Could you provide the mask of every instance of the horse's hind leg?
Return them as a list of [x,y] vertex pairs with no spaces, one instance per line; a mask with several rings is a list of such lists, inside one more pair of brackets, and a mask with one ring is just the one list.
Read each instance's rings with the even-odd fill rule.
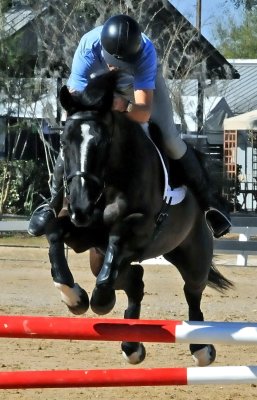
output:
[[[165,258],[176,266],[180,273],[185,283],[184,286],[184,293],[189,309],[189,321],[203,321],[204,317],[201,308],[201,304],[202,294],[207,284],[209,272],[211,267],[212,257],[211,252],[203,255],[199,248],[197,252],[197,250],[194,243],[194,248],[184,250],[177,248],[171,253],[165,256]],[[190,350],[196,365],[199,366],[205,366],[210,364],[216,359],[216,352],[215,347],[211,344],[190,344]]]
[[[115,284],[115,289],[123,289],[128,297],[128,306],[124,314],[125,319],[140,319],[141,303],[144,296],[144,288],[143,275],[144,271],[142,266],[138,264],[135,265],[130,265],[125,271],[121,273],[117,280],[117,288]],[[132,364],[137,364],[142,362],[145,358],[146,354],[144,345],[142,343],[134,342],[122,342],[121,346],[122,350],[122,354],[127,361]]]
[[89,307],[89,299],[85,290],[75,283],[67,262],[65,255],[64,240],[65,234],[70,231],[70,222],[68,218],[59,218],[61,219],[56,219],[50,222],[47,227],[46,234],[49,244],[49,257],[51,265],[51,272],[55,287],[60,291],[62,300],[73,314],[78,315],[86,312]]
[[[189,321],[204,321],[203,314],[200,307],[201,305],[202,294],[206,285],[204,284],[202,288],[192,288],[191,283],[185,282],[184,289],[185,296],[187,303],[189,307]],[[216,356],[216,352],[215,347],[211,344],[190,344],[189,347],[195,363],[198,366],[205,366],[210,364],[215,361]]]

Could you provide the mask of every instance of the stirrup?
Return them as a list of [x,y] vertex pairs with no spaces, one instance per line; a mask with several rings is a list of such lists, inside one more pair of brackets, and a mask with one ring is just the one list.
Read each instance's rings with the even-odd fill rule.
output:
[[50,202],[47,201],[47,202],[41,204],[33,211],[32,216],[35,214],[36,214],[45,208],[48,208],[49,206],[49,210],[50,209],[55,213],[54,209],[50,206]]
[[33,236],[41,236],[46,233],[45,232],[45,227],[49,221],[56,217],[56,213],[54,209],[50,206],[47,204],[42,204],[36,208],[33,213],[30,219],[28,229],[28,233]]
[[208,226],[212,232],[215,238],[219,238],[224,235],[228,233],[229,233],[230,229],[232,225],[230,219],[222,212],[216,208],[215,207],[211,207],[205,212],[205,216],[206,220]]

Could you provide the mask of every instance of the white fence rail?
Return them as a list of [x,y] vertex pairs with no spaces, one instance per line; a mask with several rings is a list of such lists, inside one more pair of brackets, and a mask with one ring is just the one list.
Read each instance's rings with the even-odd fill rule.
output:
[[0,232],[22,232],[27,231],[29,221],[23,220],[7,220],[5,221],[0,221]]
[[[236,265],[241,266],[247,266],[248,260],[248,256],[251,255],[257,256],[257,215],[251,216],[240,216],[232,216],[232,223],[231,234],[239,234],[238,235],[238,241],[233,238],[228,238],[232,235],[228,235],[222,238],[214,240],[214,254],[233,254],[237,255],[237,260]],[[257,266],[257,259],[256,264]]]

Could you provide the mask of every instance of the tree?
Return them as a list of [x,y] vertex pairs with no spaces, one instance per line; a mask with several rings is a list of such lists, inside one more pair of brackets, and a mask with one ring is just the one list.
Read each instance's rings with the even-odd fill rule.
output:
[[3,13],[10,8],[10,7],[12,3],[12,1],[10,0],[1,0],[0,5],[0,13]]
[[244,11],[242,20],[240,24],[237,24],[234,19],[230,16],[225,27],[219,22],[218,22],[214,31],[214,35],[217,49],[227,58],[238,58],[255,59],[257,52],[257,32],[256,28],[257,22],[257,11]]
[[237,8],[243,7],[244,9],[249,11],[257,7],[257,0],[230,0],[234,5]]
[[[0,215],[5,212],[22,213],[30,213],[34,198],[34,193],[39,191],[40,184],[44,181],[47,187],[47,170],[43,165],[42,160],[37,160],[37,155],[32,153],[30,157],[24,158],[29,138],[31,139],[41,133],[40,123],[36,118],[36,112],[37,106],[41,99],[42,93],[49,91],[49,85],[46,85],[42,79],[30,79],[34,74],[33,54],[24,45],[24,39],[28,37],[34,36],[30,24],[28,31],[24,33],[22,29],[16,32],[10,32],[6,30],[6,15],[8,15],[8,5],[6,1],[6,8],[0,8],[0,73],[1,113],[0,117],[1,121],[1,128],[2,141],[5,134],[5,158],[0,160]],[[45,170],[45,174],[41,172]]]
[[[170,90],[175,109],[180,116],[185,131],[187,130],[185,119],[182,99],[184,79],[194,72],[194,78],[205,81],[208,68],[207,62],[203,62],[203,49],[199,44],[199,35],[196,29],[192,30],[183,19],[179,20],[176,13],[167,13],[161,0],[150,2],[146,0],[104,0],[100,1],[90,0],[19,0],[21,10],[28,12],[32,9],[31,18],[25,25],[15,31],[15,38],[9,38],[9,42],[1,40],[4,35],[3,17],[11,2],[7,0],[1,0],[5,8],[0,9],[0,66],[0,88],[1,102],[5,101],[7,105],[7,119],[18,113],[21,125],[17,125],[13,131],[8,127],[8,135],[15,137],[18,146],[23,121],[26,117],[23,111],[36,106],[44,97],[49,103],[44,109],[43,117],[53,127],[60,129],[60,104],[56,112],[55,108],[58,91],[49,90],[49,85],[43,81],[54,81],[60,87],[69,75],[74,52],[82,35],[91,29],[101,24],[113,14],[126,13],[136,18],[145,32],[154,42],[160,59],[164,67],[165,77],[170,78],[174,84],[174,77],[179,78],[180,82]],[[28,62],[29,50],[31,46],[16,44],[20,33],[28,28],[29,23],[32,29],[35,39],[35,63]],[[0,214],[1,212],[1,198],[9,200],[5,190],[9,190],[9,184],[17,172],[7,173],[12,161],[16,161],[13,152],[8,155],[5,175],[10,180],[0,179]],[[37,133],[43,141],[44,136],[41,128],[38,114],[30,113],[31,117],[30,123],[38,127]],[[52,172],[53,158],[49,164],[46,157],[49,172]],[[31,77],[31,85],[23,79],[26,77]],[[213,75],[219,74],[219,69],[213,68]],[[25,66],[30,66],[29,71],[24,71]],[[1,197],[1,185],[5,189]],[[46,145],[47,155],[51,155]],[[11,31],[9,36],[14,35]],[[17,57],[24,50],[21,56]]]

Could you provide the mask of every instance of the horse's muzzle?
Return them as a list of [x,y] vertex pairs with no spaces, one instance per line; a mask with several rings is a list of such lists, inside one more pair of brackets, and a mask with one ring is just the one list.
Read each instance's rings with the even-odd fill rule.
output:
[[90,205],[85,209],[82,210],[81,208],[73,207],[69,207],[69,212],[71,220],[71,221],[75,226],[80,227],[86,227],[92,223],[93,213],[94,209],[93,205],[94,204]]

